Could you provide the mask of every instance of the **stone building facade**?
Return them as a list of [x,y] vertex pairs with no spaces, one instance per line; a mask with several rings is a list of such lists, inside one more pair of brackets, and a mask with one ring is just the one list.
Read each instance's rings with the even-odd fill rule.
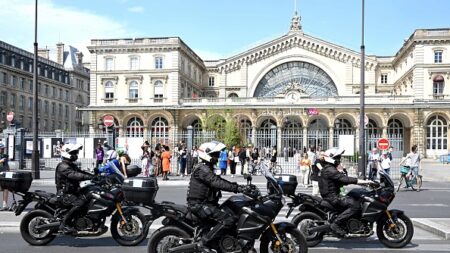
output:
[[[300,17],[294,15],[288,34],[228,58],[216,60],[203,60],[178,37],[92,40],[89,48],[91,55],[91,86],[90,106],[83,110],[91,111],[90,132],[100,131],[104,115],[112,115],[115,120],[115,130],[119,136],[135,137],[171,143],[172,137],[192,125],[196,133],[203,131],[207,121],[212,116],[222,117],[224,121],[234,118],[247,142],[263,147],[276,145],[280,151],[285,147],[301,148],[316,145],[324,149],[339,145],[340,135],[354,135],[353,146],[358,147],[359,125],[360,53],[304,33],[300,25]],[[448,153],[450,114],[450,29],[417,29],[394,56],[385,57],[372,55],[367,56],[364,65],[365,71],[366,131],[368,148],[372,148],[380,137],[387,137],[398,152],[405,154],[413,144],[418,144],[420,151],[430,156]]]
[[[89,70],[78,63],[79,58],[74,58],[78,51],[70,46],[69,51],[64,51],[64,45],[60,44],[58,54],[61,58],[56,62],[49,60],[49,50],[45,49],[39,50],[38,81],[38,115],[39,131],[43,132],[58,129],[69,131],[87,131],[87,124],[82,125],[81,112],[76,112],[76,107],[84,107],[88,105],[89,87]],[[33,92],[33,54],[9,44],[0,41],[0,112],[1,120],[0,129],[7,128],[6,114],[11,111],[15,113],[15,124],[31,131],[32,127]],[[76,85],[81,81],[82,87]],[[81,100],[77,99],[82,96]]]

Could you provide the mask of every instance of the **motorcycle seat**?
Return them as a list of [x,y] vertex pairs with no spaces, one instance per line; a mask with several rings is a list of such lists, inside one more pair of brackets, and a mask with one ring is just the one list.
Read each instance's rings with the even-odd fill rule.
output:
[[44,191],[37,190],[33,193],[39,197],[47,199],[49,199],[57,196],[53,193],[46,192]]
[[329,202],[325,200],[321,200],[320,205],[321,206],[326,208],[332,211],[335,211],[336,210]]

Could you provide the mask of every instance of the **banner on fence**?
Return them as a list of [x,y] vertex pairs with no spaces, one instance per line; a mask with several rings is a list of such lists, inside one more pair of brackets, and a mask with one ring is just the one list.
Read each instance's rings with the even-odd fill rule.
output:
[[144,139],[139,137],[135,138],[125,137],[119,137],[121,138],[117,138],[118,142],[118,149],[126,149],[128,150],[128,154],[130,158],[135,159],[139,158],[142,154],[142,150],[141,147],[143,143]]
[[[25,145],[25,156],[31,157],[33,149],[33,140],[31,139],[24,139]],[[41,138],[39,138],[38,141],[38,146],[39,154],[40,158],[43,158],[43,151],[42,153],[43,148],[42,147],[43,143]]]
[[344,152],[343,156],[353,156],[354,154],[354,145],[355,147],[354,139],[354,135],[339,135],[339,148],[345,150],[345,154]]
[[43,147],[44,145],[43,152],[43,158],[51,158],[52,156],[52,147],[51,138],[44,138],[43,141]]
[[84,154],[85,158],[95,158],[95,148],[97,143],[96,143],[93,141],[97,138],[85,138],[84,143]]
[[62,138],[51,138],[52,152],[51,158],[57,158],[61,157],[61,152],[63,144]]

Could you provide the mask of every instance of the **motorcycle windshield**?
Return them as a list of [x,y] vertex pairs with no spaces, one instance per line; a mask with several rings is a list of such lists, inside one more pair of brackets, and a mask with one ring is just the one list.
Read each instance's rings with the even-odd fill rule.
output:
[[380,183],[386,187],[391,188],[393,191],[394,187],[394,184],[392,180],[389,175],[382,170],[379,170],[380,179]]
[[278,189],[279,193],[283,193],[282,189],[273,175],[266,164],[263,165],[265,166],[261,166],[261,172],[265,177],[268,181],[268,182],[272,184],[272,186]]

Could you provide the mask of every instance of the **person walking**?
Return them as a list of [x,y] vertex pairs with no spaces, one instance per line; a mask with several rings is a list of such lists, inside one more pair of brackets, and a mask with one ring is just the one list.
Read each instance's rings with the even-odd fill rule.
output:
[[[316,165],[316,161],[317,157],[316,150],[315,146],[310,146],[310,147],[307,153],[308,155],[308,157],[311,162],[311,168],[309,173],[310,175],[310,181],[312,181],[312,177],[311,175],[313,170]],[[312,185],[312,182],[308,182],[311,183]]]
[[229,150],[228,157],[230,165],[230,171],[231,177],[235,177],[236,171],[236,166],[239,159],[237,155],[235,146],[234,145],[230,151]]
[[390,175],[391,160],[388,153],[385,151],[383,151],[383,154],[381,158],[381,164],[380,162],[381,167],[384,171],[386,174]]
[[187,163],[187,149],[186,145],[183,144],[180,148],[179,152],[180,176],[183,177],[185,176],[186,169]]
[[[410,169],[412,174],[416,179],[419,175],[419,169],[420,163],[422,159],[422,155],[418,152],[418,147],[417,145],[413,145],[411,149],[411,152],[407,155],[406,159],[410,159]],[[420,191],[419,187],[416,191]],[[414,184],[415,184],[415,182],[411,182]]]
[[241,166],[241,175],[245,174],[244,173],[244,167],[246,164],[246,148],[242,147],[239,150],[239,151],[238,155]]
[[275,168],[277,161],[277,147],[276,145],[274,146],[273,147],[270,160],[271,164],[271,169]]
[[[8,160],[8,156],[5,152],[5,148],[4,144],[0,143],[0,172],[4,172],[9,171]],[[0,210],[1,211],[8,211],[11,209],[8,206],[7,201],[8,203],[9,191],[6,189],[2,189],[0,186],[0,190],[4,191],[3,192],[3,200],[2,207]]]
[[311,165],[311,161],[308,157],[308,155],[306,152],[303,156],[303,158],[300,165],[302,179],[304,188],[307,188],[309,183],[309,173]]
[[169,180],[168,175],[168,174],[170,170],[170,159],[172,158],[169,147],[165,145],[163,153],[161,154],[162,164],[163,176],[163,180]]
[[96,164],[95,168],[99,169],[102,164],[103,164],[104,158],[105,153],[101,144],[99,143],[98,143],[95,151],[96,155]]
[[228,152],[226,148],[221,151],[220,150],[219,159],[219,167],[221,171],[221,175],[226,175],[227,168]]

